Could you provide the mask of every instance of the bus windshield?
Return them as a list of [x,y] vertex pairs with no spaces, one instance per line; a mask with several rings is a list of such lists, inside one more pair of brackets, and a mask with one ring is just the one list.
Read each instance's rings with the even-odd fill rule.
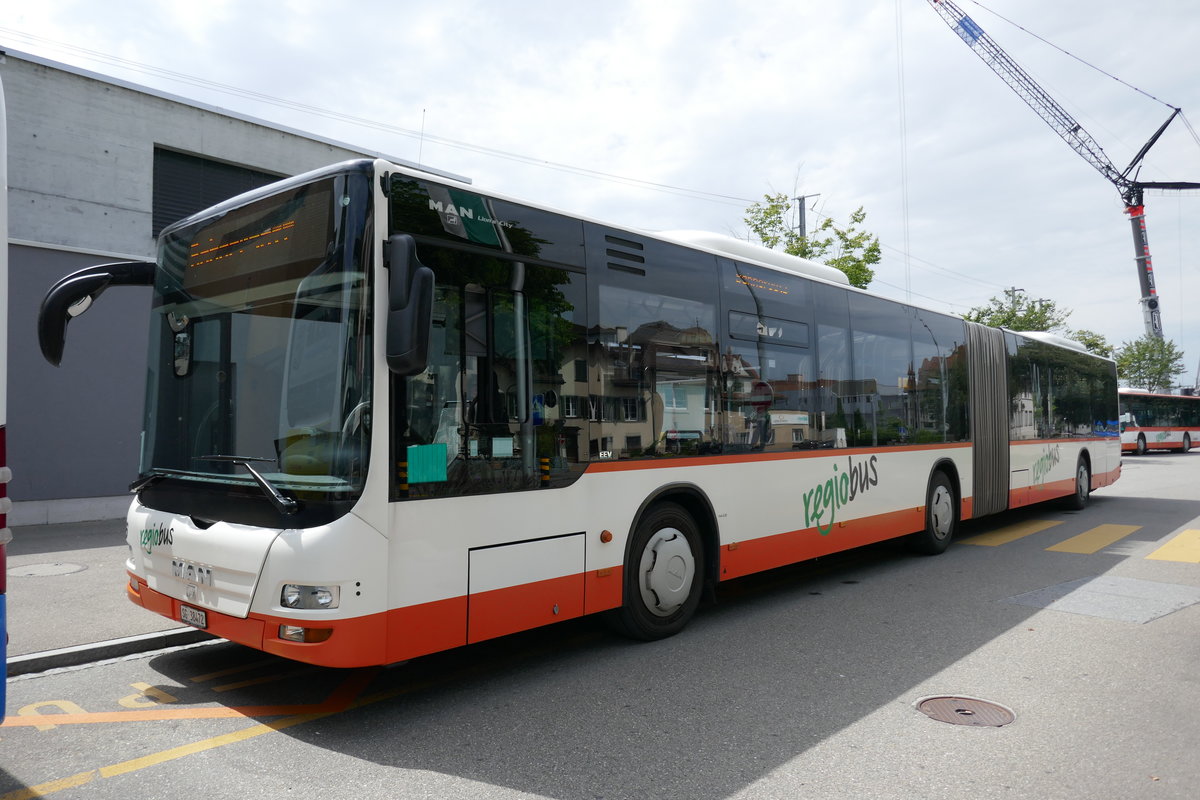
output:
[[365,229],[370,203],[369,181],[363,173],[341,173],[217,207],[215,213],[168,228],[161,237],[150,333],[149,369],[140,470],[143,502],[155,508],[155,497],[165,506],[206,518],[263,523],[274,514],[287,526],[318,524],[340,514],[361,490],[365,476],[370,419],[371,343]]

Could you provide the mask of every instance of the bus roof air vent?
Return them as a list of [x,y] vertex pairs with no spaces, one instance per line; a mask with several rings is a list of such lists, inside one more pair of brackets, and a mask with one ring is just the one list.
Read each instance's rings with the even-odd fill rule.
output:
[[816,278],[848,286],[850,281],[841,270],[824,264],[794,256],[756,244],[711,232],[692,230],[658,231],[657,236],[689,246],[702,248],[722,254],[768,266],[798,275]]

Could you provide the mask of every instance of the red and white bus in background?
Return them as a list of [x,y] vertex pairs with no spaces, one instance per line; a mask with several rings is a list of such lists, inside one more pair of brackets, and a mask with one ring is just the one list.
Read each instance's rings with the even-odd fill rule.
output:
[[1193,395],[1174,395],[1134,389],[1120,388],[1119,392],[1121,443],[1122,451],[1140,455],[1154,449],[1168,449],[1188,453],[1195,441],[1200,440],[1200,397]]
[[705,588],[754,572],[900,536],[923,554],[945,550],[960,520],[1060,497],[1077,507],[1120,474],[1115,365],[1066,340],[993,329],[853,289],[838,270],[723,237],[687,232],[655,234],[618,227],[513,200],[382,160],[341,163],[236,197],[163,230],[156,262],[100,265],[66,277],[49,290],[39,320],[39,344],[52,364],[61,361],[67,322],[108,286],[125,284],[154,286],[141,464],[128,517],[128,597],[145,608],[228,639],[301,661],[340,667],[391,663],[587,614],[603,613],[636,639],[675,634],[691,619]]

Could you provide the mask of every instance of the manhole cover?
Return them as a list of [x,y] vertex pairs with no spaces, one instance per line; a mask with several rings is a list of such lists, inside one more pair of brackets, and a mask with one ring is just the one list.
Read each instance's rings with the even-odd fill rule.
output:
[[939,721],[958,725],[999,727],[1015,721],[1015,714],[1009,709],[996,703],[975,698],[955,696],[936,696],[919,700],[916,704],[917,709],[932,719]]
[[35,577],[65,575],[83,571],[88,568],[84,565],[66,562],[54,562],[11,567],[7,570],[7,574],[12,577]]

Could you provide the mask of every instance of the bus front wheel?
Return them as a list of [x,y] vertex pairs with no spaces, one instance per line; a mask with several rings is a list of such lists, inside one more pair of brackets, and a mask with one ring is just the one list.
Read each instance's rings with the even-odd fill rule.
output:
[[1188,453],[1191,448],[1191,442],[1190,435],[1185,432],[1182,443],[1181,450],[1182,453]]
[[1139,433],[1136,443],[1135,455],[1145,455],[1148,449],[1145,437]]
[[704,570],[704,555],[696,523],[684,508],[672,502],[661,502],[650,508],[637,525],[631,542],[625,572],[624,603],[616,612],[615,621],[620,631],[635,639],[652,640],[669,637],[683,629],[693,615],[700,601]]
[[958,520],[957,500],[953,485],[946,473],[938,469],[931,477],[928,488],[925,509],[925,529],[909,536],[908,543],[910,549],[921,554],[934,555],[944,552],[948,547],[956,531]]

